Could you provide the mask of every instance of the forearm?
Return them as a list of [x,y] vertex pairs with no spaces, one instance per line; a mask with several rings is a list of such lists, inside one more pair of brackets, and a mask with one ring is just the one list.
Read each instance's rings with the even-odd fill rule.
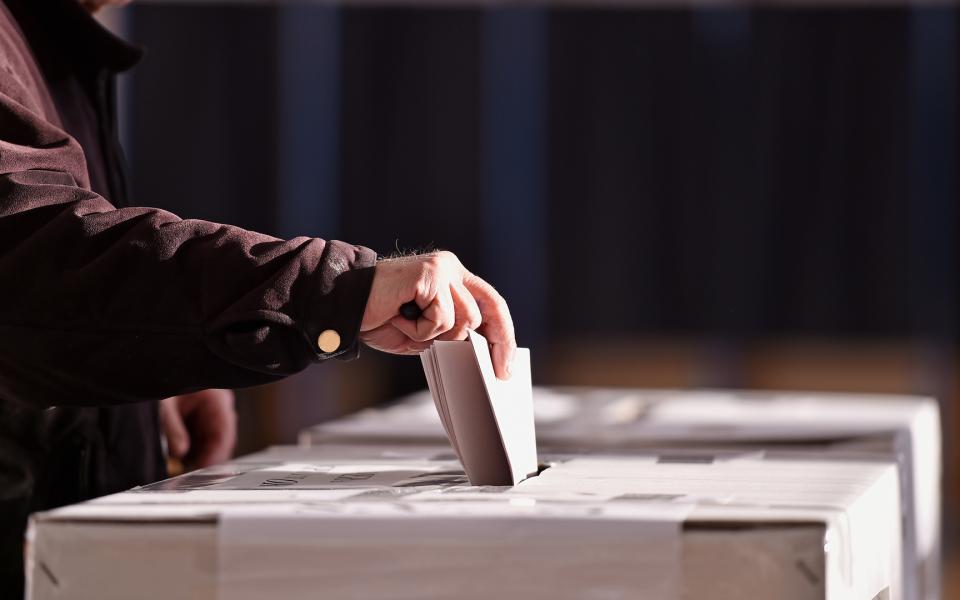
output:
[[[0,383],[8,393],[42,404],[98,404],[159,398],[197,389],[256,385],[296,372],[316,361],[353,352],[376,256],[364,248],[312,238],[282,240],[233,227],[203,221],[182,220],[164,211],[144,208],[116,209],[101,197],[70,183],[62,173],[32,171],[0,176],[0,281],[9,282],[0,298]],[[326,329],[334,329],[341,335],[341,346],[333,353],[320,352],[316,337]]]

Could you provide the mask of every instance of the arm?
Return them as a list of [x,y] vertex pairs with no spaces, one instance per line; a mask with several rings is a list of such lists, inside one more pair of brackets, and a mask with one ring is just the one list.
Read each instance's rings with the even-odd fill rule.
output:
[[[82,150],[65,132],[42,117],[44,109],[15,77],[0,76],[0,283],[0,395],[42,405],[118,403],[161,398],[209,388],[234,388],[264,383],[293,373],[320,359],[355,356],[359,328],[368,344],[389,352],[415,352],[434,339],[462,339],[466,328],[476,328],[490,339],[496,374],[506,378],[515,345],[512,323],[505,302],[487,283],[467,271],[450,252],[382,262],[374,273],[375,254],[367,248],[309,238],[282,240],[230,226],[179,218],[165,211],[146,208],[119,209],[89,190]],[[416,324],[404,321],[396,315],[401,304],[413,300],[425,310]],[[336,330],[337,348],[321,350],[320,333]]]
[[[30,94],[9,77],[0,78],[0,395],[41,405],[118,403],[160,398],[210,387],[234,388],[263,383],[299,371],[314,362],[332,357],[350,357],[356,353],[357,335],[372,280],[375,254],[366,248],[312,238],[281,240],[238,228],[202,221],[181,219],[163,210],[143,208],[118,209],[88,189],[82,150],[66,133],[40,116],[41,108],[30,105]],[[318,335],[329,328],[340,332],[341,344],[334,352],[322,352],[317,345]]]

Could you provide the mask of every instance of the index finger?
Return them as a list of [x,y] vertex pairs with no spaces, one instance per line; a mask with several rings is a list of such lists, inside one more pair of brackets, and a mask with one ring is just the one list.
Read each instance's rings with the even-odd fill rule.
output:
[[506,302],[500,294],[488,283],[475,275],[469,274],[464,279],[464,286],[474,297],[481,311],[482,322],[478,330],[489,341],[494,371],[499,379],[505,380],[510,378],[512,365],[517,346],[516,342],[513,322]]

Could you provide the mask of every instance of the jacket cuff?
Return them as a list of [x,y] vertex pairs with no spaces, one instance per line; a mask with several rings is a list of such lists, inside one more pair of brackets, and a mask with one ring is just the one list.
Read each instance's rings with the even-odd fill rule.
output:
[[352,360],[358,356],[360,329],[375,271],[377,256],[375,252],[365,247],[350,245],[335,240],[327,242],[313,297],[305,311],[308,316],[305,321],[305,332],[316,361],[331,359]]

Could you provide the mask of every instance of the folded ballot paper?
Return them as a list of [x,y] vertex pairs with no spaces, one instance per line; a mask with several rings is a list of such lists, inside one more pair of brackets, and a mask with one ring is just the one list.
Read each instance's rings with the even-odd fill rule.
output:
[[420,354],[429,388],[444,430],[471,483],[475,485],[514,485],[535,474],[538,468],[530,370],[530,354],[528,349],[518,348],[510,379],[505,381],[495,377],[487,340],[481,335],[471,331],[466,341],[439,341]]

